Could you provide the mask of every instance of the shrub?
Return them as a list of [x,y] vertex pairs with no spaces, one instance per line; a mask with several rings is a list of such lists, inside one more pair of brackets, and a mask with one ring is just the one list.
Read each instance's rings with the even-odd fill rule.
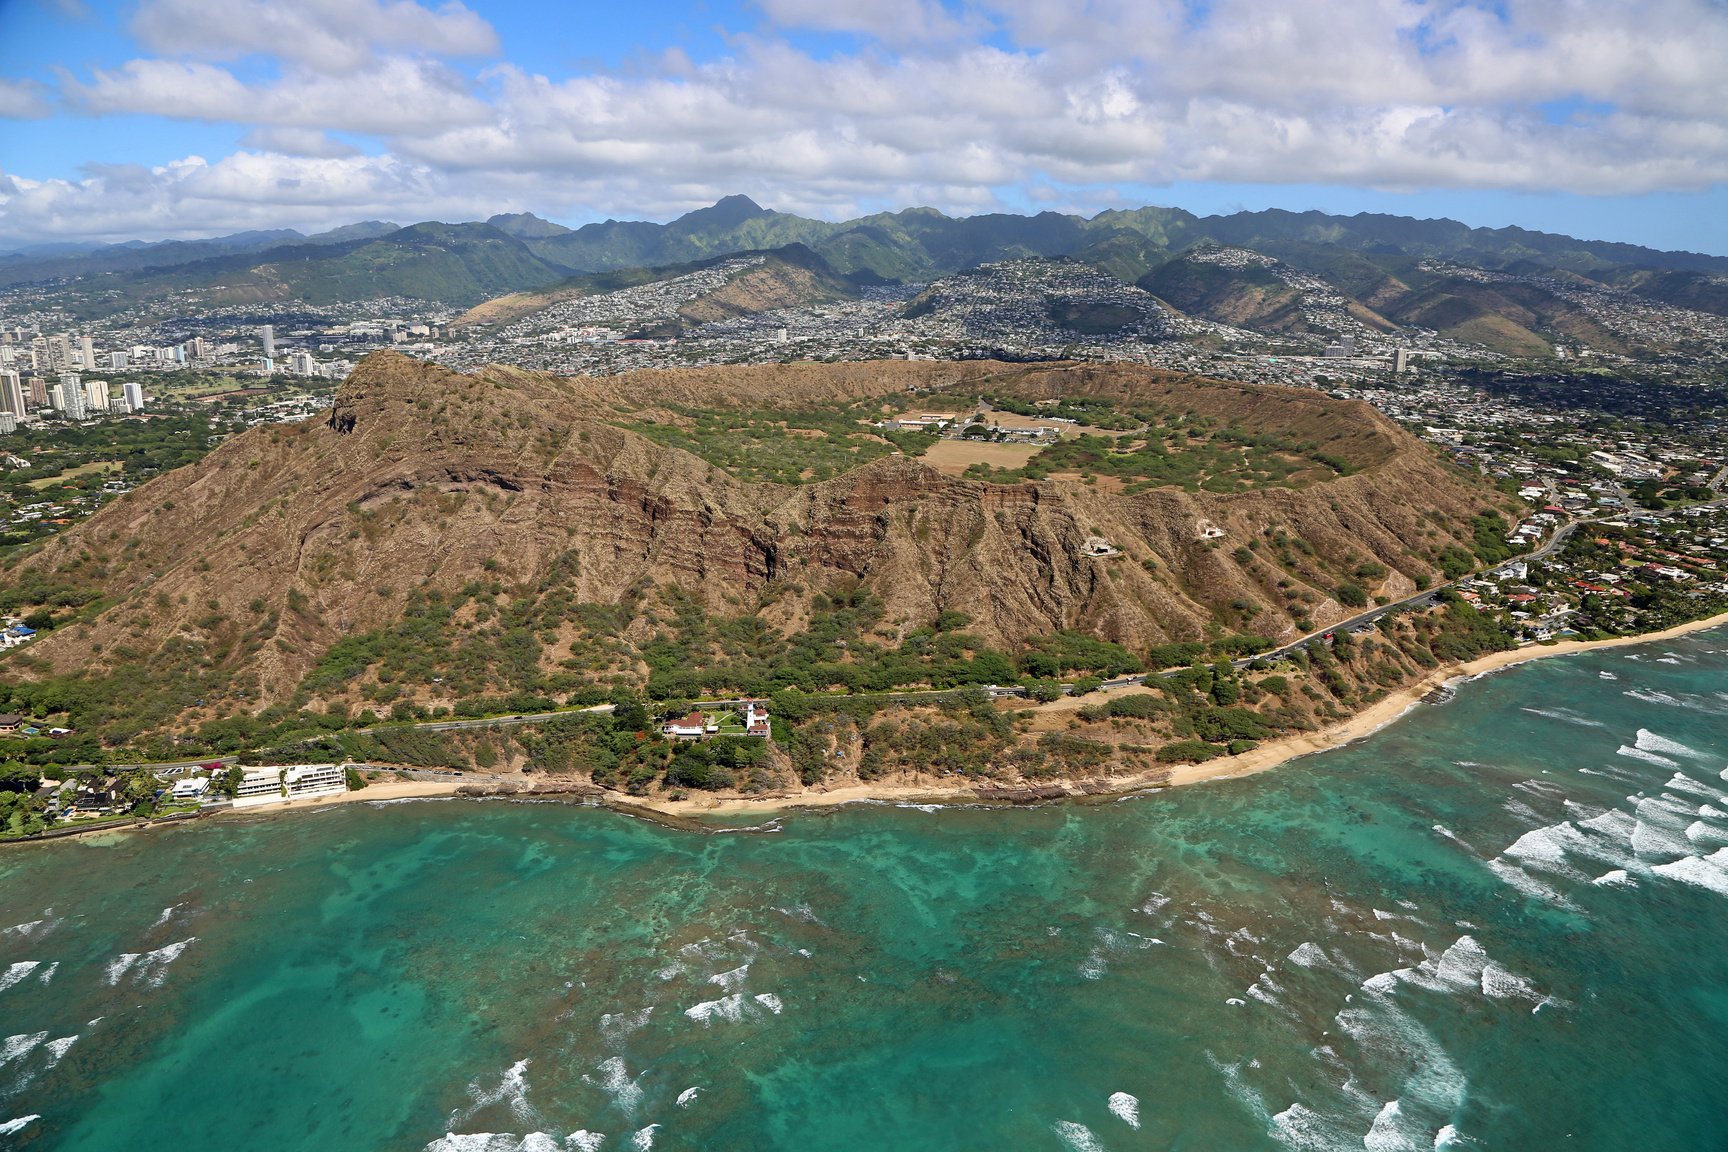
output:
[[1203,762],[1224,754],[1224,749],[1198,740],[1186,740],[1168,743],[1157,750],[1156,760],[1166,763]]

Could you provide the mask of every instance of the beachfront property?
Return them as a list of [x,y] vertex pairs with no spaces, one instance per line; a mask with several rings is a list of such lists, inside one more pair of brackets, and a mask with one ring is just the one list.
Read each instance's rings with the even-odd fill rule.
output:
[[687,716],[662,723],[661,730],[664,735],[676,739],[700,739],[708,735],[717,734],[719,730],[718,722],[711,720],[701,712],[692,712]]
[[337,795],[347,791],[346,775],[342,766],[334,764],[316,764],[260,767],[246,770],[233,801],[234,807],[249,807],[326,795]]
[[771,729],[768,705],[762,700],[745,700],[739,709],[707,714],[695,710],[686,716],[663,721],[659,726],[660,732],[669,739],[694,740],[723,735],[744,735],[767,739],[771,736]]
[[770,738],[771,732],[768,708],[764,702],[752,700],[746,702],[744,708],[745,734],[762,738]]
[[208,792],[210,781],[208,777],[197,776],[179,779],[175,781],[171,790],[171,796],[174,801],[195,800],[202,800]]

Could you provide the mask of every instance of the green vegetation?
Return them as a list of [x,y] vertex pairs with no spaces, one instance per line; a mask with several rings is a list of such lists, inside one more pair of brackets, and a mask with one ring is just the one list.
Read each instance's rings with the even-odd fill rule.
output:
[[[1136,411],[1128,414],[1136,430],[1112,436],[1084,434],[1046,446],[1018,469],[1004,469],[976,463],[966,470],[967,477],[1003,483],[1043,479],[1057,473],[1077,473],[1081,478],[1110,477],[1122,482],[1130,493],[1155,487],[1176,486],[1189,491],[1228,493],[1272,486],[1299,487],[1347,473],[1349,468],[1311,443],[1215,425],[1205,419]],[[1095,426],[1105,417],[1089,412],[1086,419]]]
[[[868,403],[745,411],[673,407],[673,422],[620,421],[621,425],[668,446],[683,449],[743,480],[793,485],[827,480],[897,450],[912,456],[921,455],[937,438],[924,433],[878,431],[868,424],[882,417],[879,400]],[[896,396],[887,403],[903,412],[906,400]]]

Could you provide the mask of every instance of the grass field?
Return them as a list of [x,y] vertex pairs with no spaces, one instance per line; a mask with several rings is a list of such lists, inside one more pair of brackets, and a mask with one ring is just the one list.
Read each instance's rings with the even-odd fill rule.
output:
[[1024,466],[1039,450],[1039,446],[1026,444],[1004,444],[973,440],[940,440],[929,448],[920,459],[938,471],[948,475],[961,475],[971,465],[982,464],[998,468],[1013,469]]
[[31,488],[39,490],[65,483],[77,477],[94,472],[103,472],[118,471],[121,466],[120,461],[92,461],[67,469],[56,476],[41,478],[27,482]]

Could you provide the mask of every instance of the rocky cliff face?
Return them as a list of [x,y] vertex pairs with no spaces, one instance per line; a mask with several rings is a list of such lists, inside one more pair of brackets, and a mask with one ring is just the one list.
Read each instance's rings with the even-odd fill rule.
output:
[[[249,707],[290,699],[308,669],[331,644],[400,619],[409,592],[494,582],[506,597],[539,589],[557,567],[578,603],[619,604],[647,587],[676,588],[719,613],[760,612],[770,623],[795,630],[814,597],[839,583],[863,584],[884,603],[884,627],[907,632],[951,608],[974,618],[970,630],[1007,649],[1053,629],[1076,628],[1135,647],[1219,630],[1290,634],[1289,599],[1307,594],[1317,624],[1345,614],[1330,598],[1337,574],[1364,563],[1384,566],[1383,591],[1407,593],[1439,547],[1469,535],[1463,520],[1497,499],[1366,407],[1290,390],[1184,380],[1130,367],[879,364],[647,374],[608,381],[564,380],[504,369],[466,376],[383,352],[355,370],[326,419],[247,431],[197,464],[152,481],[24,562],[59,582],[99,587],[108,607],[91,621],[45,636],[32,651],[58,671],[144,666],[170,648],[237,669]],[[622,408],[675,398],[716,404],[786,396],[888,395],[912,385],[970,394],[986,375],[994,388],[1113,392],[1314,440],[1357,465],[1352,475],[1301,490],[1271,489],[1226,497],[1164,488],[1129,497],[1066,481],[1001,485],[947,478],[913,459],[890,455],[831,481],[797,487],[742,483],[699,459],[606,423]],[[1301,565],[1277,565],[1261,544],[1277,535],[1304,542]],[[1108,540],[1118,555],[1090,556],[1088,539]]]

